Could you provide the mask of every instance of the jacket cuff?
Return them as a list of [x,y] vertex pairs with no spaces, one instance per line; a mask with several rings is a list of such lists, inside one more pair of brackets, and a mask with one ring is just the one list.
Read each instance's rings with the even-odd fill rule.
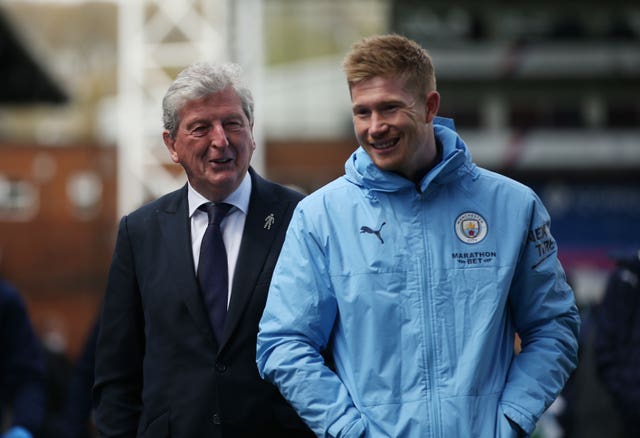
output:
[[524,432],[524,436],[529,436],[534,430],[536,426],[536,422],[529,417],[524,414],[514,406],[506,402],[502,402],[501,405],[504,414],[510,422],[514,423]]

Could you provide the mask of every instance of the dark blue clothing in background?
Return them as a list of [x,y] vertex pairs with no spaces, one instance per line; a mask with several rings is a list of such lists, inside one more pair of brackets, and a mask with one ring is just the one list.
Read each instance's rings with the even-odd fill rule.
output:
[[94,381],[95,355],[95,351],[99,326],[96,322],[87,337],[82,353],[75,364],[69,390],[61,426],[61,435],[65,438],[87,438],[91,436],[93,428],[91,419],[93,411],[92,400],[92,389]]
[[639,251],[616,259],[617,268],[610,276],[604,298],[600,305],[596,316],[597,332],[595,343],[595,357],[598,375],[613,398],[615,406],[620,414],[624,429],[622,436],[637,436],[640,432],[640,249]]
[[0,418],[10,413],[10,426],[21,426],[36,435],[42,423],[45,409],[46,397],[44,383],[45,367],[40,344],[32,328],[25,305],[19,294],[11,285],[0,279]]

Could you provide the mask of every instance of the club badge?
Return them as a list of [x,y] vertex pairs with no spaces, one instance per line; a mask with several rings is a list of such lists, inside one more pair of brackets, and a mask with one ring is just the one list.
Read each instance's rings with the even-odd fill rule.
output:
[[487,224],[483,217],[477,213],[473,212],[465,212],[458,216],[455,222],[455,231],[458,238],[463,242],[469,244],[475,244],[480,242],[487,236]]

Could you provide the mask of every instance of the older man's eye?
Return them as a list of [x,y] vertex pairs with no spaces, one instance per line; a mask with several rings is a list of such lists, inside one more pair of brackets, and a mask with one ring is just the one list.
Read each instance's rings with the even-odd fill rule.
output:
[[201,136],[205,135],[208,131],[209,130],[208,126],[204,125],[198,125],[193,128],[190,132],[191,135],[197,136]]
[[243,120],[240,118],[231,118],[225,121],[224,122],[224,128],[230,130],[238,130],[242,129],[245,125]]

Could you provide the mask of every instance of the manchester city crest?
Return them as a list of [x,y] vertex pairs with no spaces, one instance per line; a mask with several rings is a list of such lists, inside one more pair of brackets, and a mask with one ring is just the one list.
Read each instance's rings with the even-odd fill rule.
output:
[[465,212],[458,216],[455,222],[455,231],[458,238],[465,243],[470,244],[475,244],[480,242],[487,236],[487,224],[483,217],[477,213],[473,212]]

